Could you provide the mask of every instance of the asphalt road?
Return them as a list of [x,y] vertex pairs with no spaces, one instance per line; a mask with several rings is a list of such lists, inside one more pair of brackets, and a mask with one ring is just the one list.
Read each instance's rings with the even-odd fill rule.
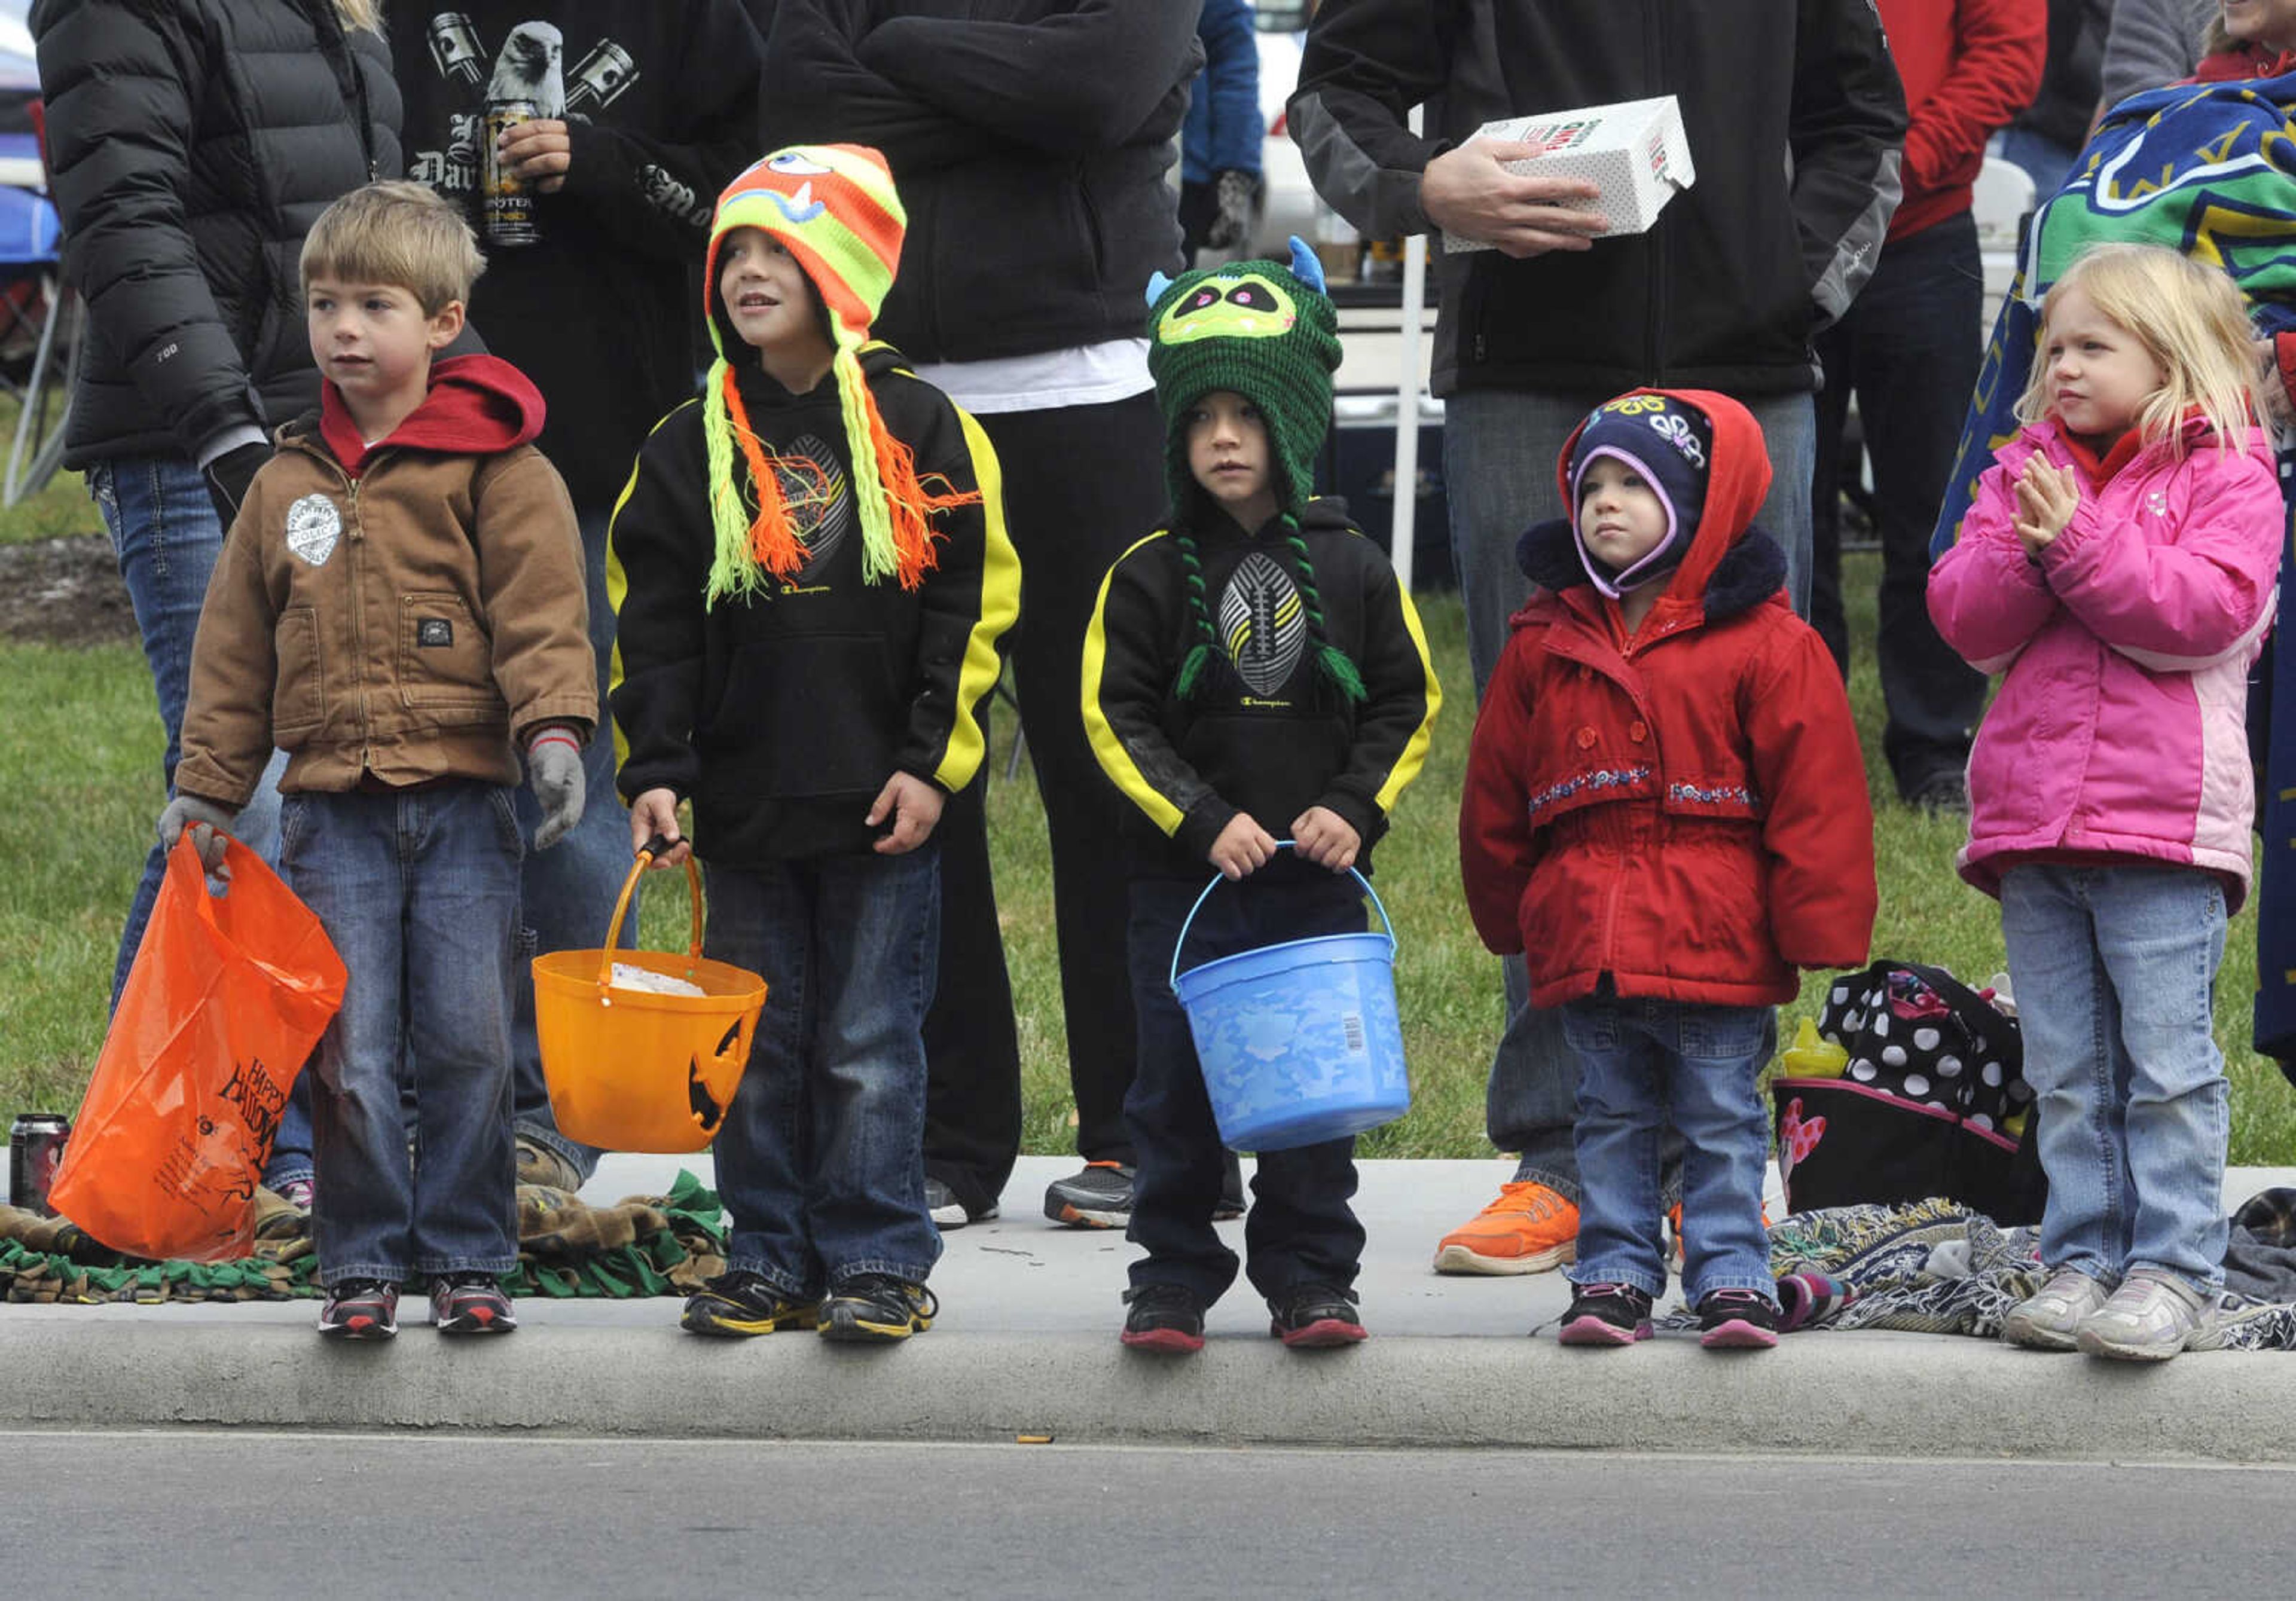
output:
[[584,1441],[506,1436],[175,1433],[0,1434],[0,1495],[13,1540],[12,1593],[231,1598],[419,1591],[430,1597],[1490,1597],[1565,1594],[1780,1597],[2285,1594],[2292,1558],[2283,1511],[2296,1481],[2289,1470],[2179,1466],[1524,1453]]

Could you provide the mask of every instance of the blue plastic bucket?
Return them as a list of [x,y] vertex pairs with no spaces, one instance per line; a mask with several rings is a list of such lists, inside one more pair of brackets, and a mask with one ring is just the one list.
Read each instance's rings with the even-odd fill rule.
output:
[[1180,973],[1177,962],[1196,912],[1226,879],[1216,875],[1192,907],[1174,949],[1169,981],[1185,1012],[1222,1144],[1234,1150],[1259,1152],[1289,1149],[1349,1136],[1394,1120],[1408,1110],[1409,1090],[1392,977],[1395,938],[1382,902],[1360,873],[1356,877],[1378,910],[1386,932],[1333,935],[1289,941],[1220,958]]

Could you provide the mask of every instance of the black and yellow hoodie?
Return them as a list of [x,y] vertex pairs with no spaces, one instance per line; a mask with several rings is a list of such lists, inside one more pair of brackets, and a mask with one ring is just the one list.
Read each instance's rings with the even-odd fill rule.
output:
[[[1191,495],[1185,510],[1218,644],[1209,678],[1185,697],[1174,692],[1175,677],[1198,632],[1187,595],[1186,562],[1174,528],[1148,536],[1120,556],[1103,581],[1086,637],[1083,662],[1083,715],[1101,767],[1138,810],[1127,823],[1135,876],[1205,878],[1210,845],[1239,810],[1282,839],[1302,810],[1321,804],[1345,818],[1363,840],[1357,866],[1368,874],[1371,852],[1398,796],[1423,763],[1441,694],[1416,612],[1380,549],[1352,526],[1338,501],[1310,500],[1299,517],[1326,638],[1357,664],[1365,694],[1354,701],[1320,672],[1306,618],[1298,563],[1280,517],[1250,534],[1201,495]],[[1263,874],[1322,873],[1286,853]]]
[[1000,676],[999,638],[1017,613],[1020,568],[1004,530],[996,457],[980,429],[939,391],[908,374],[898,351],[878,343],[863,349],[860,365],[889,431],[914,452],[916,471],[982,500],[932,514],[935,561],[916,588],[863,580],[863,546],[836,379],[794,396],[746,358],[734,365],[741,397],[807,558],[794,577],[704,603],[714,550],[702,404],[690,401],[665,417],[646,441],[612,520],[608,587],[618,617],[611,699],[623,798],[663,786],[693,801],[694,848],[711,863],[735,867],[869,850],[878,833],[863,821],[871,801],[897,768],[954,792],[971,779],[983,756],[984,730],[975,709]]

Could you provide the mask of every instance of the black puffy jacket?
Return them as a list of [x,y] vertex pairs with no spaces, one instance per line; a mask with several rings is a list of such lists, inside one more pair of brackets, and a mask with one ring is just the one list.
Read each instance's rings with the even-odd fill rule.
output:
[[89,308],[89,347],[67,428],[66,466],[140,454],[197,459],[205,446],[240,426],[270,427],[316,405],[319,390],[301,313],[298,259],[304,235],[328,202],[372,178],[400,175],[400,104],[383,38],[364,31],[347,36],[332,0],[42,0],[33,12],[54,194],[64,226],[67,274]]
[[1161,0],[779,0],[768,36],[762,107],[767,144],[845,141],[873,145],[886,155],[909,218],[900,267],[874,330],[919,363],[1029,355],[1144,333],[1146,284],[1152,272],[1182,268],[1175,193],[1164,177],[1202,52],[1194,37],[1197,5]]

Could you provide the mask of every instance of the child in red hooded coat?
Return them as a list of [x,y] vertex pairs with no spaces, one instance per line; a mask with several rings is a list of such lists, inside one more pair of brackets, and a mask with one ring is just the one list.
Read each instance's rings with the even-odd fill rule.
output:
[[1796,966],[1850,967],[1865,963],[1876,906],[1871,814],[1858,743],[1842,685],[1823,642],[1788,606],[1783,552],[1749,521],[1771,478],[1759,426],[1739,403],[1710,392],[1636,390],[1599,406],[1568,441],[1558,470],[1573,519],[1534,526],[1521,540],[1517,560],[1537,587],[1514,625],[1476,724],[1463,798],[1459,840],[1468,904],[1482,940],[1496,954],[1526,953],[1535,1006],[1558,1008],[1579,1070],[1575,1142],[1583,1189],[1572,1303],[1559,1336],[1566,1345],[1620,1346],[1648,1336],[1652,1302],[1666,1285],[1659,1185],[1660,1134],[1669,1120],[1683,1136],[1685,1286],[1710,1348],[1774,1345],[1777,1308],[1760,1208],[1768,1131],[1756,1079],[1775,1050],[1775,1005],[1797,996]]

